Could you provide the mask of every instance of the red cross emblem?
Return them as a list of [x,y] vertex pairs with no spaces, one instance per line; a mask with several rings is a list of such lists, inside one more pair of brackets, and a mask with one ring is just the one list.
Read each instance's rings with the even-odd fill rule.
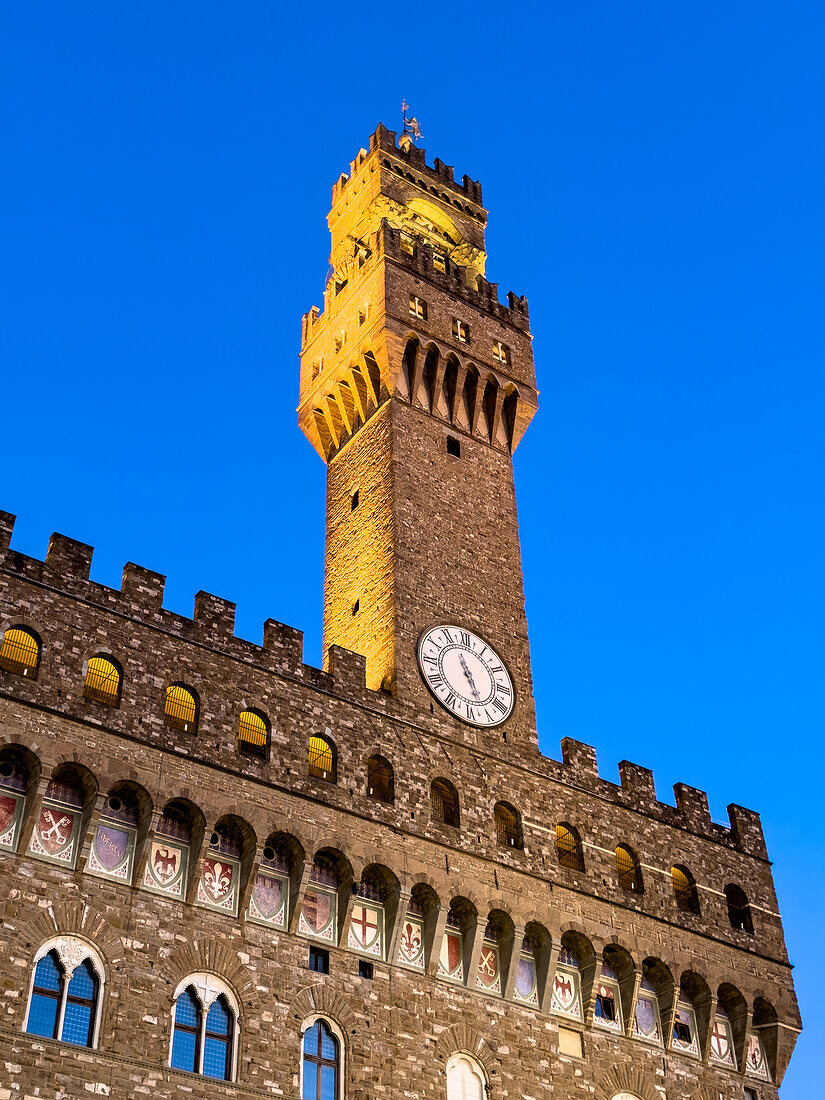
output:
[[356,905],[353,909],[351,923],[355,937],[359,944],[365,948],[369,947],[374,943],[377,936],[379,927],[376,914],[364,906]]
[[727,1027],[723,1022],[717,1020],[714,1023],[711,1039],[711,1043],[714,1054],[720,1059],[727,1058],[729,1047],[729,1041]]

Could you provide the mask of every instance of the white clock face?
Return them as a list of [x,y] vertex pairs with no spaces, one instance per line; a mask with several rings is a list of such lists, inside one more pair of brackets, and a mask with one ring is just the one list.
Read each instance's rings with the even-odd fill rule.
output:
[[479,727],[491,727],[504,723],[512,713],[515,699],[512,681],[501,659],[488,643],[471,632],[453,625],[440,625],[431,628],[422,635],[418,645],[418,661],[422,675],[430,690],[442,706],[463,721]]

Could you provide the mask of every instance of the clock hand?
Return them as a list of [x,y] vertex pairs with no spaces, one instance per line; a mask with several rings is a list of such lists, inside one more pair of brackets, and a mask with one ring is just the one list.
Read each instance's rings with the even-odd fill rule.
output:
[[470,685],[473,696],[476,700],[480,700],[481,697],[477,689],[471,672],[463,654],[459,652],[459,658],[464,674]]

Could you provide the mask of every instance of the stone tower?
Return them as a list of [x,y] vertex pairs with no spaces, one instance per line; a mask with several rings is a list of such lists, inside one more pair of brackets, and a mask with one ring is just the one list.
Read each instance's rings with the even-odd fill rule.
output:
[[[518,701],[506,733],[515,744],[537,744],[511,455],[538,406],[526,299],[509,294],[507,307],[498,302],[498,287],[485,279],[485,224],[480,184],[465,177],[458,185],[451,168],[438,160],[429,168],[423,151],[380,127],[333,189],[329,224],[332,241],[324,310],[313,309],[303,320],[299,417],[301,428],[328,464],[324,646],[337,645],[365,654],[368,686],[392,691],[413,717],[434,709],[430,681],[418,674],[417,643],[423,631],[437,623],[454,624],[493,644],[509,671]],[[463,719],[476,714],[486,729],[504,714],[505,698],[479,706],[492,693],[476,691],[460,709],[455,735],[485,738]]]

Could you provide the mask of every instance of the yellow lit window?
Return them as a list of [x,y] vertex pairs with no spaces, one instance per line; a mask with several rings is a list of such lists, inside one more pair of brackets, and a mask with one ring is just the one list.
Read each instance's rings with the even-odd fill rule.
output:
[[164,719],[167,726],[182,732],[194,732],[197,715],[197,705],[194,694],[183,685],[175,684],[168,687],[166,691],[164,710]]
[[422,299],[414,295],[410,295],[409,302],[409,311],[410,315],[416,318],[426,320],[427,318],[427,303]]
[[509,364],[510,360],[510,349],[500,341],[495,341],[493,347],[493,354],[495,359],[504,364]]
[[469,326],[459,319],[454,319],[452,329],[454,338],[462,343],[467,343],[469,340]]
[[629,891],[637,891],[639,887],[636,861],[630,851],[623,846],[618,846],[615,851],[618,882],[622,889]]
[[250,710],[245,710],[240,713],[238,732],[238,743],[241,751],[257,756],[266,757],[269,734],[267,724],[259,714]]
[[573,869],[580,870],[582,863],[578,839],[571,829],[563,824],[557,824],[556,829],[556,848],[558,860],[561,865]]
[[40,652],[39,642],[31,632],[21,627],[14,627],[6,630],[0,652],[0,666],[7,671],[23,676],[32,676],[38,668]]
[[698,899],[695,885],[687,873],[678,867],[673,866],[671,873],[675,899],[679,909],[691,912],[698,912]]
[[334,782],[335,778],[335,764],[332,746],[326,739],[320,736],[312,736],[309,741],[308,760],[308,771],[311,776]]
[[84,687],[84,694],[86,698],[111,706],[116,706],[120,697],[121,676],[118,667],[110,660],[101,656],[91,657],[88,663]]

